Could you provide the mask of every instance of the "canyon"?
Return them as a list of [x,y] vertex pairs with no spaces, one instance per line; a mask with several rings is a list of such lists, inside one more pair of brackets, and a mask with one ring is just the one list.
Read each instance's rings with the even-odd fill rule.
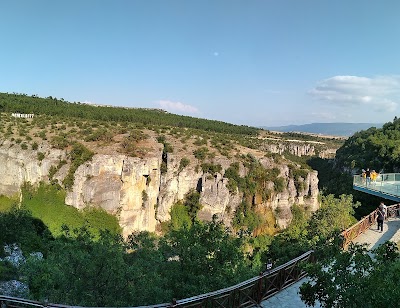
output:
[[[66,193],[65,204],[81,209],[89,206],[100,208],[117,217],[125,238],[134,231],[156,231],[159,224],[170,219],[170,209],[177,202],[184,199],[186,194],[195,188],[200,194],[200,202],[202,207],[197,216],[203,220],[211,220],[213,216],[223,220],[228,227],[231,223],[234,211],[242,201],[243,195],[239,190],[230,191],[228,187],[229,179],[224,177],[225,170],[231,165],[233,159],[218,155],[213,158],[213,164],[220,164],[222,169],[214,174],[205,173],[197,166],[195,157],[190,157],[191,164],[182,169],[180,165],[181,159],[191,154],[180,152],[163,154],[162,147],[158,144],[144,157],[132,157],[117,153],[109,154],[97,153],[88,161],[79,166],[75,172],[73,187]],[[26,149],[22,151],[19,145],[9,140],[2,140],[0,146],[0,173],[2,177],[0,184],[0,195],[18,197],[21,193],[21,186],[26,182],[36,185],[41,182],[49,182],[49,173],[52,166],[57,166],[62,159],[68,162],[58,169],[53,178],[61,184],[70,167],[68,149],[61,150],[53,148],[46,142],[41,142],[37,150]],[[296,203],[314,212],[318,207],[318,175],[316,171],[309,170],[305,176],[294,179],[290,173],[289,164],[263,153],[256,158],[265,169],[277,168],[286,185],[283,190],[274,193],[274,184],[272,180],[264,185],[273,192],[267,200],[256,194],[251,202],[258,209],[272,209],[278,228],[286,228],[292,219],[291,206]],[[311,144],[291,144],[286,148],[295,155],[309,154],[314,151]],[[245,176],[249,170],[241,163],[240,175]],[[278,147],[269,149],[273,152],[283,151],[281,144],[278,151]],[[45,154],[43,159],[38,159],[38,151]],[[166,162],[166,171],[161,167]]]

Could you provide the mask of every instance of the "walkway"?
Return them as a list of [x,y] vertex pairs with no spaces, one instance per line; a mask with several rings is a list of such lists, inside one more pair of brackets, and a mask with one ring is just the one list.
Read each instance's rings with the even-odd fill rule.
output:
[[400,173],[389,173],[387,174],[380,174],[376,180],[371,182],[367,185],[366,180],[360,175],[354,175],[353,180],[353,189],[360,191],[383,198],[397,202],[400,202]]
[[[357,237],[357,239],[353,242],[360,243],[368,243],[368,249],[375,249],[381,244],[389,240],[396,242],[400,242],[400,218],[389,218],[389,220],[384,222],[384,228],[382,233],[376,230],[378,226],[375,224],[365,232]],[[287,308],[307,308],[306,304],[300,300],[299,289],[302,284],[307,281],[306,277],[291,286],[283,290],[267,300],[261,303],[261,307],[266,308],[274,307]],[[321,307],[318,302],[315,307]]]

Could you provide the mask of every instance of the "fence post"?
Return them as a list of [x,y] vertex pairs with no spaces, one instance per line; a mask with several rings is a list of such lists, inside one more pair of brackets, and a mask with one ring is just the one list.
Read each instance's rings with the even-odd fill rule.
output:
[[258,290],[257,303],[260,304],[262,300],[262,286],[263,272],[260,272],[258,279]]

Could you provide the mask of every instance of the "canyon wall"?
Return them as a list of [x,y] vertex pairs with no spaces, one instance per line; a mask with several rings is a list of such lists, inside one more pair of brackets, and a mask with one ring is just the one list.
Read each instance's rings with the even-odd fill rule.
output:
[[[75,173],[74,186],[67,193],[65,204],[81,209],[87,206],[99,207],[112,214],[117,216],[125,237],[134,231],[141,230],[155,231],[158,223],[169,220],[171,206],[178,201],[183,199],[190,190],[195,189],[200,193],[200,202],[203,206],[198,215],[200,219],[209,220],[215,215],[229,225],[234,211],[243,198],[240,192],[230,192],[227,186],[229,180],[222,176],[232,161],[225,157],[215,158],[213,163],[222,165],[222,171],[213,175],[205,174],[192,163],[181,170],[178,165],[183,155],[169,153],[164,159],[168,169],[162,171],[163,156],[161,151],[152,156],[140,158],[117,154],[111,155],[95,154],[91,160],[79,166]],[[48,182],[48,175],[51,166],[57,166],[60,160],[67,160],[67,151],[52,149],[44,143],[36,152],[32,150],[21,150],[20,146],[5,140],[0,147],[0,173],[2,177],[0,184],[0,194],[10,196],[18,195],[24,182],[29,182],[35,185],[42,181]],[[272,158],[262,157],[259,162],[266,168],[278,168],[281,176],[286,180],[287,185],[282,192],[272,194],[268,200],[264,201],[256,196],[253,203],[259,207],[268,207],[273,208],[278,226],[284,228],[292,221],[291,206],[295,202],[315,211],[318,207],[318,181],[317,172],[311,170],[302,181],[301,189],[296,187],[294,180],[289,177],[289,166],[276,163]],[[53,176],[60,181],[64,178],[69,168],[67,163]],[[37,152],[38,150],[45,154],[43,159],[39,162]],[[242,176],[248,171],[242,165],[240,172]],[[266,183],[273,190],[274,182]]]

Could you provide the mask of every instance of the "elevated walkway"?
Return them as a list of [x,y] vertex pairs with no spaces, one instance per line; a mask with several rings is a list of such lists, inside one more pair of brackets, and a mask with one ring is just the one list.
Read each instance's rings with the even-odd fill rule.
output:
[[[395,242],[400,242],[400,218],[396,217],[397,218],[390,218],[384,222],[384,228],[382,233],[378,231],[376,223],[372,224],[366,231],[353,240],[354,243],[367,244],[369,249],[374,249],[388,240]],[[310,307],[303,302],[302,302],[299,294],[300,286],[307,281],[307,277],[306,277],[261,303],[261,307],[265,308],[270,307],[293,308],[291,307],[302,308]],[[315,308],[321,307],[320,303],[316,303]]]
[[400,173],[388,173],[386,174],[379,174],[375,180],[368,180],[361,175],[354,175],[353,180],[353,189],[356,190],[373,195],[396,202],[400,202]]

